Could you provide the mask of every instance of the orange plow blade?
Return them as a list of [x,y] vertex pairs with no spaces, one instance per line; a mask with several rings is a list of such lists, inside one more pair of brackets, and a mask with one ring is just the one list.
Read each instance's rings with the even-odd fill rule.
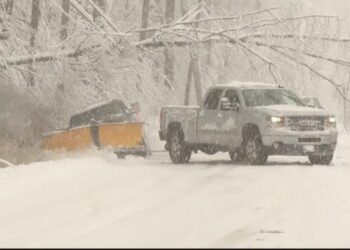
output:
[[103,124],[99,124],[95,126],[84,127],[58,131],[47,135],[45,137],[42,144],[42,148],[46,150],[60,150],[64,149],[68,151],[82,150],[94,145],[101,149],[106,148],[113,148],[116,153],[125,155],[128,154],[134,154],[146,156],[147,152],[143,134],[143,123],[107,123]]

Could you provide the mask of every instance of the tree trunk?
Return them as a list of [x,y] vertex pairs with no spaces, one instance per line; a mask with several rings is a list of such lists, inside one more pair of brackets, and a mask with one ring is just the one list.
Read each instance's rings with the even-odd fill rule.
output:
[[[164,80],[164,84],[169,87],[173,86],[174,80],[174,58],[169,48],[166,48],[164,54],[165,59],[164,68],[164,74],[165,78]],[[166,1],[165,12],[165,22],[168,24],[174,21],[175,17],[175,0],[168,0]]]
[[5,3],[5,10],[7,14],[11,15],[12,13],[13,8],[14,0],[7,0]]
[[[143,0],[143,4],[141,22],[141,29],[146,29],[148,26],[149,8],[150,4],[150,0]],[[141,94],[142,90],[141,88],[142,78],[140,73],[138,72],[137,74],[138,80],[136,84],[136,88],[139,94]],[[139,40],[141,41],[146,39],[148,34],[146,33],[148,32],[141,32],[140,35]],[[142,56],[140,55],[138,55],[138,60],[141,65],[143,62]]]
[[[148,27],[149,8],[150,4],[150,0],[144,0],[143,3],[142,13],[141,24],[141,29],[144,29]],[[141,32],[140,34],[140,38],[139,40],[141,41],[146,39],[148,34],[146,33],[148,32]]]
[[[188,106],[190,103],[190,97],[191,87],[193,72],[193,64],[192,53],[190,53],[190,60],[187,73],[187,77],[185,93],[185,98],[184,105]],[[188,8],[187,9],[186,2],[188,0],[181,0],[181,12],[183,17],[187,12]]]
[[194,81],[196,96],[197,103],[199,106],[202,102],[202,88],[201,77],[200,72],[199,59],[197,55],[195,55],[193,61],[194,59],[194,61],[193,69]]
[[[106,9],[106,4],[105,0],[93,0],[94,3],[103,11],[107,10]],[[101,16],[98,11],[94,8],[93,13],[93,21],[96,22],[99,18]]]
[[187,12],[187,8],[188,10],[186,3],[188,0],[181,0],[180,5],[181,13],[183,17]]
[[191,85],[193,73],[193,61],[191,57],[188,69],[187,78],[185,94],[185,98],[184,105],[187,106],[190,104],[190,99]]
[[[69,18],[70,4],[69,0],[60,0],[62,1],[61,4],[63,11],[64,11],[61,16],[61,25],[60,38],[62,42],[66,40],[68,36]],[[61,107],[63,104],[63,99],[60,97],[62,96],[58,93],[64,92],[65,81],[64,80],[57,82],[57,92],[58,94],[56,98],[59,100],[58,103],[62,104]],[[62,72],[63,76],[65,75],[64,70]],[[65,67],[63,64],[63,69]]]
[[[33,54],[35,49],[36,43],[36,36],[38,31],[39,23],[41,16],[40,4],[40,0],[32,0],[32,4],[31,23],[31,29],[32,27],[30,41],[30,47],[32,48],[32,52]],[[35,81],[34,76],[35,75],[31,74],[29,76],[29,87],[33,87],[35,85]],[[32,63],[29,67],[29,70],[33,72],[35,71],[35,70]]]
[[[8,29],[7,25],[5,25],[3,20],[0,16],[0,40],[4,40],[8,38]],[[13,0],[6,0],[3,6],[0,2],[0,7],[7,15],[11,15],[12,14],[13,4]]]
[[[193,69],[194,80],[195,90],[197,103],[199,106],[202,102],[202,87],[200,71],[200,65],[198,56],[199,50],[198,45],[196,50],[197,54],[194,54],[193,58],[194,62]],[[196,17],[196,19],[200,19],[200,15],[199,13]],[[200,27],[199,26],[199,24],[195,24],[196,28]],[[200,2],[204,0],[198,0]]]
[[[212,46],[212,42],[208,42],[210,43],[206,44],[207,53],[206,58],[206,63],[208,66],[211,65],[211,60]],[[206,3],[209,8],[208,12],[209,16],[211,16],[212,8],[213,8],[212,1],[213,0],[205,0]],[[207,28],[211,29],[211,24],[210,22],[208,23],[209,27]]]
[[125,0],[125,3],[124,8],[125,12],[128,12],[129,10],[129,1],[131,0]]
[[[197,55],[191,51],[190,56],[190,61],[188,69],[187,80],[186,84],[185,97],[185,105],[189,105],[190,101],[190,95],[192,78],[194,78],[195,91],[196,95],[196,101],[199,106],[202,101],[202,92],[201,79],[200,72],[199,59]],[[181,5],[182,14],[185,15],[187,11],[187,9],[184,4],[184,1],[182,1],[182,7]],[[197,15],[195,19],[199,19],[199,15]],[[195,27],[198,28],[198,24],[195,24]],[[198,52],[198,47],[197,49],[197,54]]]
[[31,27],[32,29],[30,41],[30,46],[33,48],[35,45],[36,33],[37,35],[39,23],[41,16],[40,4],[40,0],[32,0],[32,4],[31,23]]
[[170,22],[174,21],[175,17],[175,0],[166,0],[165,13],[165,19],[166,23],[172,23]]
[[61,22],[62,27],[61,30],[60,35],[61,41],[63,41],[67,39],[68,32],[69,16],[68,17],[70,7],[69,0],[62,0],[62,8],[65,13],[62,13]]

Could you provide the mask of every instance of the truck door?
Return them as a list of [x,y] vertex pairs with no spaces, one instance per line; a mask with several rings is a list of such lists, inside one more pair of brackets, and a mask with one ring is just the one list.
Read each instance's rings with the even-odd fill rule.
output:
[[217,125],[219,106],[220,99],[223,93],[223,89],[211,89],[208,93],[202,107],[199,109],[198,114],[197,129],[198,135],[198,139],[200,143],[208,143],[213,144],[219,141],[218,140],[217,136],[219,132]]
[[225,104],[220,101],[217,126],[220,132],[218,136],[220,141],[220,145],[228,146],[232,148],[236,148],[240,146],[241,141],[240,140],[240,126],[239,122],[240,110],[239,112],[240,106],[240,102],[238,93],[233,89],[228,89],[224,94],[221,100],[225,100],[226,102]]

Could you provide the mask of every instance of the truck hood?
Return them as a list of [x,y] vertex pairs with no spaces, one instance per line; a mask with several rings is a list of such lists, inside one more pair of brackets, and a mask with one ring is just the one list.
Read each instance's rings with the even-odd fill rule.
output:
[[322,109],[316,108],[299,106],[287,105],[270,105],[272,106],[267,106],[255,107],[256,110],[261,111],[268,115],[275,116],[324,116],[328,116],[332,115],[332,114]]

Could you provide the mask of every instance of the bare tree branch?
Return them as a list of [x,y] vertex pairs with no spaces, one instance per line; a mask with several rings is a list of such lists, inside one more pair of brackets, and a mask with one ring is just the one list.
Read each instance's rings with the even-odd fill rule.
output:
[[276,48],[270,47],[269,47],[270,49],[283,56],[299,64],[308,69],[308,70],[316,75],[322,79],[330,83],[341,96],[348,102],[350,102],[350,100],[343,92],[341,88],[341,86],[331,79],[318,71],[311,66],[304,62],[300,62],[290,55]]
[[[317,54],[312,53],[304,51],[301,51],[301,53],[307,56],[326,61],[341,65],[348,67],[350,67],[350,61],[347,61],[335,58],[328,57]],[[292,52],[299,52],[295,49],[287,46],[273,45],[269,44],[255,41],[257,42],[253,42],[258,46],[261,46],[266,47],[279,49],[288,50]]]
[[267,38],[286,39],[294,39],[295,37],[299,39],[311,40],[315,40],[332,42],[349,43],[350,42],[350,38],[341,38],[333,37],[315,36],[303,35],[285,34],[271,33],[265,34],[267,33],[255,33],[251,34],[248,34],[241,38],[241,39],[254,38]]
[[33,55],[14,57],[5,58],[5,62],[4,63],[0,63],[0,68],[2,69],[6,69],[10,66],[16,65],[15,66],[34,63],[35,62],[44,62],[54,60],[56,60],[63,57],[77,57],[82,55],[86,52],[89,51],[94,48],[98,48],[100,46],[96,45],[87,48],[70,50],[63,51],[55,53],[51,52],[44,53]]
[[238,20],[248,16],[259,14],[273,10],[276,10],[281,8],[275,7],[271,7],[273,8],[269,8],[253,12],[247,13],[237,16],[224,16],[220,17],[204,18],[195,20],[187,21],[181,21],[174,23],[159,26],[145,29],[139,29],[133,30],[133,32],[140,33],[149,32],[153,32],[162,29],[168,28],[174,26],[186,25],[190,25],[208,22],[219,21],[223,21]]

